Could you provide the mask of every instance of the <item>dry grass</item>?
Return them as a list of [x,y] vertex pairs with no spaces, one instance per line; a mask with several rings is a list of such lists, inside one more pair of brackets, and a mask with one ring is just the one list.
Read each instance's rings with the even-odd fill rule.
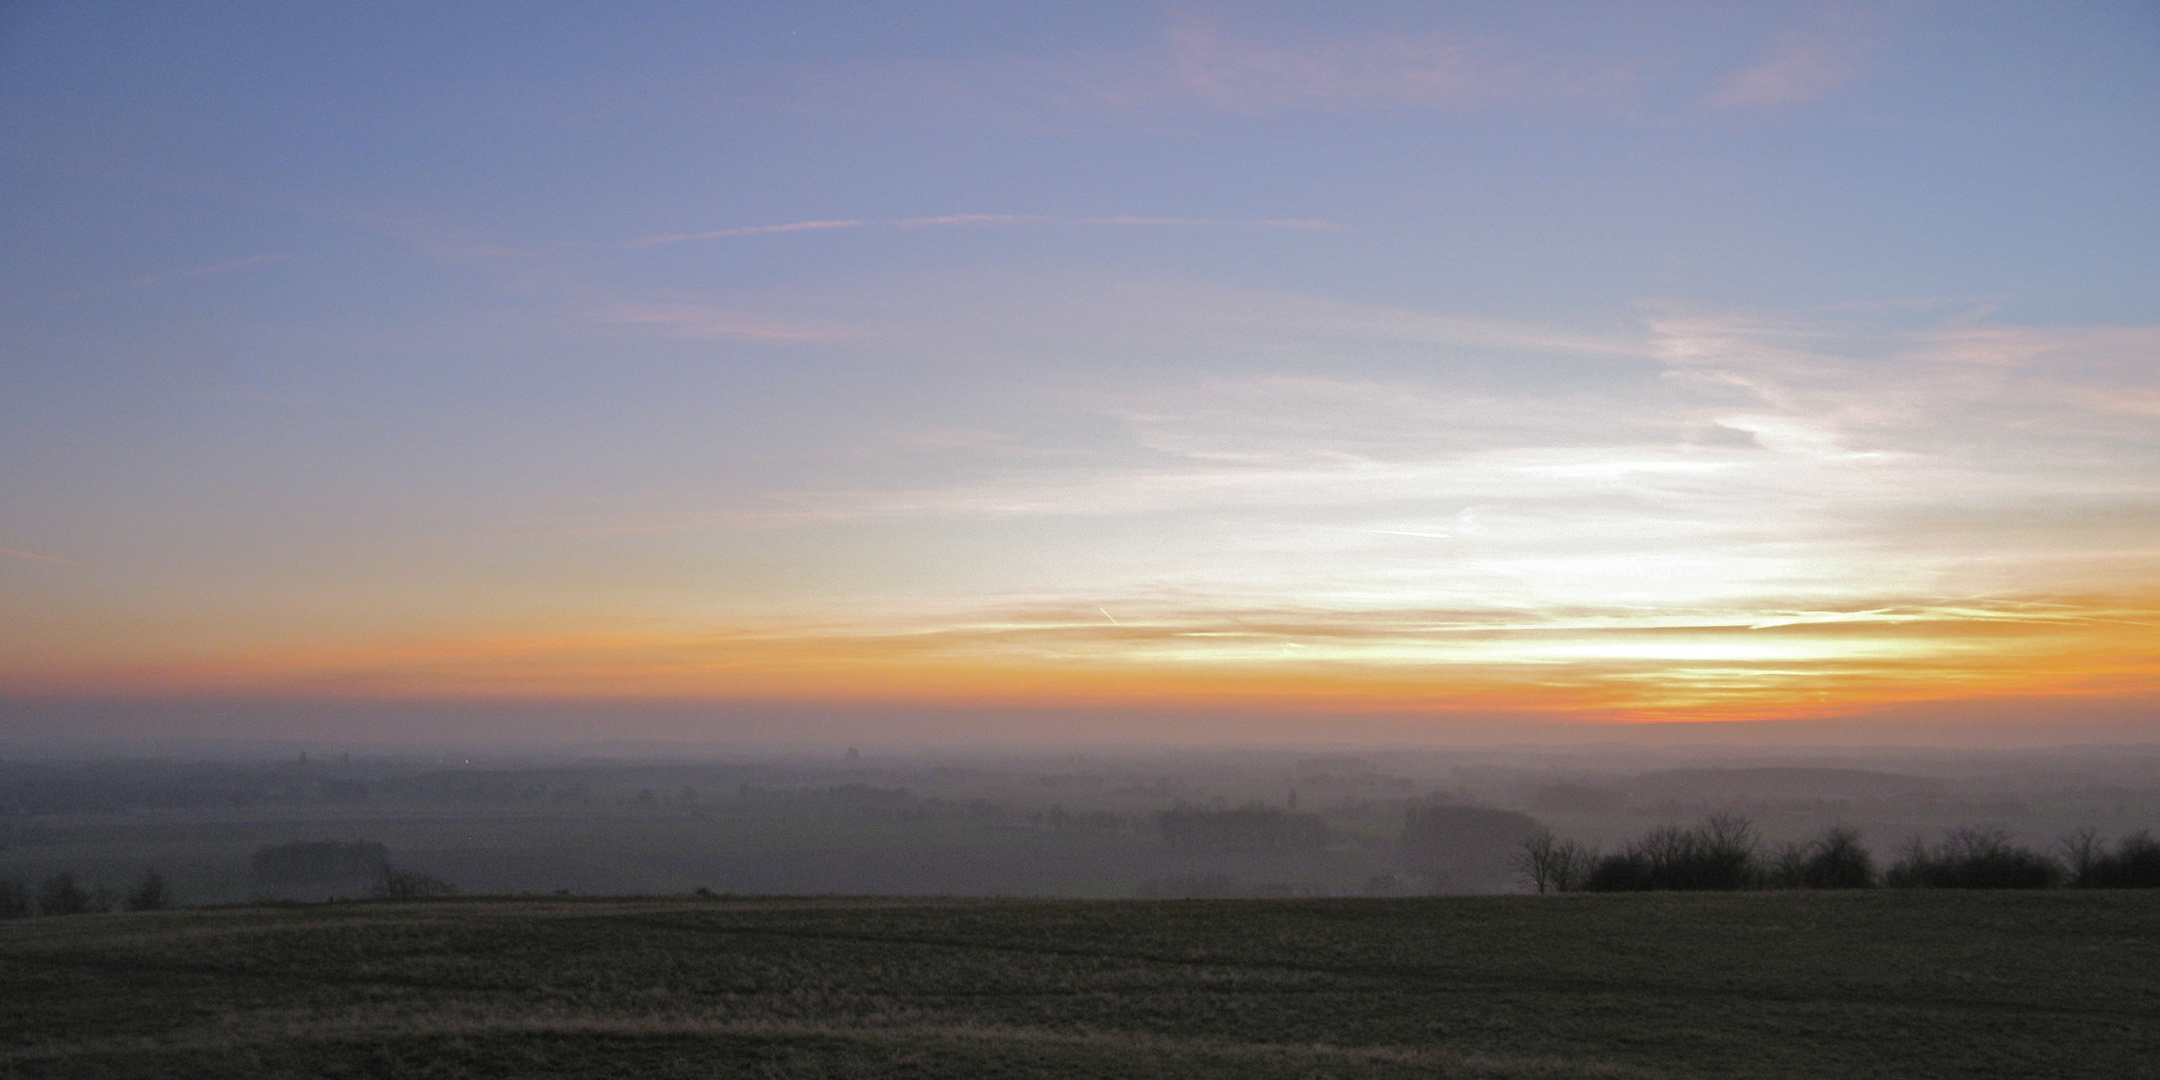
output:
[[2124,1076],[2148,1074],[2160,1035],[2160,895],[2131,893],[1458,897],[1426,900],[1111,902],[755,900],[469,900],[84,916],[0,924],[0,1076],[1241,1076]]

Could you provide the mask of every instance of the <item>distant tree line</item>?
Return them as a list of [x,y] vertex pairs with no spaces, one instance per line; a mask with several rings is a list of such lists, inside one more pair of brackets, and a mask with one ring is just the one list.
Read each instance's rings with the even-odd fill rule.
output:
[[1950,829],[1933,845],[1914,837],[1888,867],[1880,868],[1857,831],[1835,826],[1808,840],[1766,846],[1743,815],[1718,814],[1693,827],[1661,826],[1609,853],[1538,830],[1522,842],[1515,858],[1516,871],[1538,892],[1727,891],[1758,889],[1849,889],[1879,887],[1992,889],[2081,888],[2160,888],[2160,842],[2144,831],[2121,838],[2110,850],[2090,828],[2060,842],[2061,857],[2014,845],[2008,831],[1967,826]]
[[390,861],[387,847],[379,842],[360,840],[314,840],[259,847],[250,859],[251,888],[257,897],[264,900],[325,899],[342,895],[399,898],[448,895],[457,891],[453,885],[425,873],[396,867]]
[[363,779],[337,767],[302,761],[252,763],[102,762],[58,763],[0,762],[0,814],[108,813],[121,808],[176,809],[361,802],[368,798],[369,786]]
[[49,763],[0,761],[0,816],[112,812],[122,808],[171,809],[392,802],[492,804],[524,802],[576,805],[598,804],[612,792],[652,790],[656,801],[674,800],[676,792],[781,777],[787,772],[764,765],[712,763],[688,766],[614,763],[531,769],[449,769],[414,772],[392,761],[311,758],[266,762],[98,762]]
[[107,912],[117,909],[133,911],[162,910],[176,906],[175,897],[166,879],[155,870],[146,870],[133,886],[122,892],[101,884],[86,889],[71,871],[62,871],[40,881],[34,887],[20,880],[0,879],[0,919],[14,919],[35,916],[58,916]]
[[[385,845],[369,841],[318,840],[263,846],[250,859],[250,887],[258,900],[328,899],[337,895],[391,899],[439,896],[455,893],[456,887],[430,874],[392,865]],[[179,906],[168,879],[154,869],[145,871],[131,886],[121,891],[102,884],[86,886],[70,871],[62,871],[33,884],[13,879],[0,879],[0,919],[109,912],[162,910]]]
[[1279,853],[1320,850],[1328,845],[1331,834],[1325,820],[1316,814],[1296,812],[1255,802],[1233,809],[1214,809],[1182,804],[1156,814],[1156,822],[1168,846],[1175,850],[1199,853]]

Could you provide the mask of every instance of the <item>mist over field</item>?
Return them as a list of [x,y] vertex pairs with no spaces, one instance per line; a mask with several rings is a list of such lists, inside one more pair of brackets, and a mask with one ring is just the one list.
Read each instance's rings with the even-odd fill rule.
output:
[[2005,832],[2018,844],[2061,858],[2060,841],[2088,828],[2103,841],[2160,828],[2160,748],[2106,746],[2019,750],[1583,747],[1341,750],[1282,748],[1099,751],[747,750],[683,745],[430,749],[226,746],[152,756],[115,747],[98,756],[15,755],[0,761],[0,878],[32,882],[66,870],[89,888],[124,889],[147,869],[161,873],[184,905],[367,896],[373,875],[266,864],[265,849],[330,841],[381,845],[373,858],[478,894],[829,894],[1048,897],[1351,897],[1531,891],[1521,861],[1524,840],[1539,830],[1609,852],[1662,825],[1690,826],[1713,815],[1742,815],[1763,853],[1838,826],[1855,831],[1885,866],[1915,838],[1932,843],[1958,827]]
[[1274,1078],[2106,1078],[2151,1074],[2160,1055],[2160,30],[2153,0],[1840,0],[875,3],[862,0],[330,3],[0,0],[0,1079],[82,1080]]

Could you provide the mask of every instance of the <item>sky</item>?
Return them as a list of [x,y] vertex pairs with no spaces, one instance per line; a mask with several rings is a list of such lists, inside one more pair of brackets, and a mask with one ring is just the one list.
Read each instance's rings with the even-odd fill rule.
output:
[[511,4],[27,3],[0,10],[0,735],[218,732],[219,702],[275,733],[283,707],[363,737],[382,709],[468,708],[494,732],[619,733],[639,706],[643,735],[815,738],[823,722],[922,737],[1389,739],[1441,738],[1466,717],[1508,734],[1685,723],[1917,721],[1942,737],[2160,740],[2160,9],[2149,3]]

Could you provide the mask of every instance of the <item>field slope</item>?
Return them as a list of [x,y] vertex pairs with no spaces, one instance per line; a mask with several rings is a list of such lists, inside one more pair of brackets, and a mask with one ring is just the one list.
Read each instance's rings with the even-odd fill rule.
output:
[[1876,892],[1861,894],[1658,895],[1279,901],[570,900],[481,899],[81,916],[0,923],[0,1077],[716,1077],[1490,1076],[2097,1077],[2154,1076],[2160,1056],[2160,894]]

